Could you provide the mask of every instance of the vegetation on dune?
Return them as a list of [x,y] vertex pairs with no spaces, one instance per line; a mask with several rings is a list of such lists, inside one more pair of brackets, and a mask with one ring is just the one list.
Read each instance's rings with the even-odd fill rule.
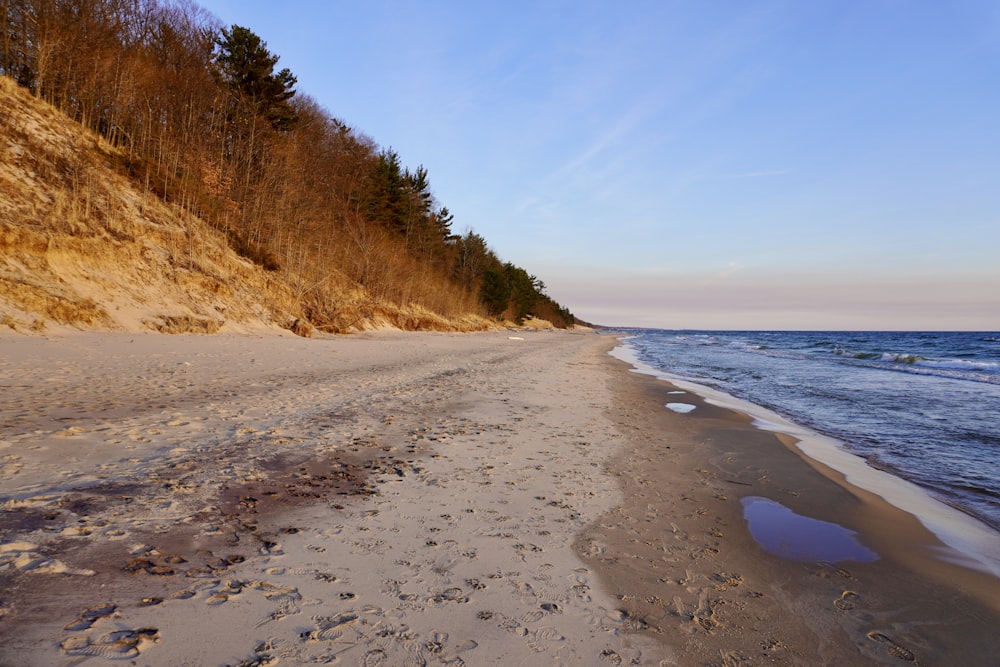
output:
[[[497,320],[521,321],[530,315],[566,327],[574,317],[545,294],[543,283],[525,270],[499,258],[475,232],[453,233],[454,217],[433,195],[426,168],[402,166],[398,154],[349,127],[295,89],[296,79],[258,35],[242,26],[223,27],[214,16],[186,0],[0,0],[0,72],[97,135],[89,157],[41,146],[50,187],[65,203],[61,214],[48,203],[15,207],[0,233],[11,252],[33,234],[31,244],[45,243],[50,254],[54,235],[81,254],[111,252],[109,244],[134,238],[168,214],[155,212],[151,200],[207,227],[181,232],[158,228],[173,270],[214,274],[216,293],[231,289],[238,274],[246,285],[259,281],[273,319],[302,333],[314,326],[333,333],[384,324],[405,328],[454,329],[482,328]],[[216,310],[166,316],[146,326],[163,330],[213,330],[224,317]],[[31,293],[70,323],[76,321],[57,295],[42,295],[26,274],[9,267],[3,293]],[[265,276],[252,279],[239,267],[205,269],[213,234]],[[118,201],[113,181],[89,176],[97,162],[131,184],[143,198],[141,203]],[[108,306],[78,295],[76,309],[94,326],[109,321]],[[25,120],[19,132],[32,133]]]

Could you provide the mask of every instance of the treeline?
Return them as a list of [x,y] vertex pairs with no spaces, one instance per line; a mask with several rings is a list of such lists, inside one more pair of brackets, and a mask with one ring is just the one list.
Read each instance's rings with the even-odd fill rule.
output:
[[248,28],[222,25],[218,19],[192,2],[152,0],[0,0],[0,72],[104,137],[120,151],[121,168],[146,189],[223,230],[233,248],[294,287],[303,314],[316,326],[329,331],[345,331],[358,314],[343,307],[348,292],[378,309],[379,304],[419,305],[448,319],[472,313],[517,321],[532,314],[562,327],[573,323],[573,315],[546,295],[543,283],[520,267],[501,261],[478,233],[455,234],[453,215],[434,198],[426,168],[401,165],[398,154],[346,125],[295,88],[297,78],[287,69],[278,69],[279,56],[270,52],[262,39]]

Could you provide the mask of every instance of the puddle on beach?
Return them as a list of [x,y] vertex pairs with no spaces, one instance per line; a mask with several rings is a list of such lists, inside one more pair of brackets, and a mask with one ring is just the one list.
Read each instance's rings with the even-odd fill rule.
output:
[[879,559],[878,554],[861,544],[856,533],[837,524],[814,519],[797,514],[778,502],[762,497],[749,496],[741,499],[749,529],[756,542],[767,552],[785,559],[802,562],[815,562],[836,563],[842,561],[872,562]]
[[684,403],[678,403],[673,402],[665,404],[665,407],[673,411],[681,414],[686,413],[693,411],[696,407],[695,405]]

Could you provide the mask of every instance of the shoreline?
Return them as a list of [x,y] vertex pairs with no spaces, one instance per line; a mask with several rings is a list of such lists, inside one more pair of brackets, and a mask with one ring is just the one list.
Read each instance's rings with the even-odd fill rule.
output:
[[[0,449],[0,663],[50,664],[305,664],[579,664],[705,665],[714,664],[987,664],[1000,650],[1000,612],[980,599],[1000,594],[994,579],[934,561],[927,572],[905,556],[910,545],[925,545],[928,532],[910,516],[824,473],[776,434],[756,427],[751,418],[689,394],[680,398],[698,408],[684,415],[663,408],[683,389],[635,372],[609,354],[617,340],[582,332],[427,334],[383,332],[326,340],[273,336],[70,335],[56,340],[0,339],[0,382],[16,391],[3,406]],[[747,529],[739,499],[744,495],[769,496],[801,514],[833,521],[866,536],[882,532],[879,562],[832,565],[783,561],[762,551]]]
[[697,394],[711,404],[750,416],[756,428],[773,432],[784,438],[805,457],[830,470],[832,475],[852,488],[874,494],[896,508],[915,517],[941,543],[933,557],[1000,578],[1000,533],[971,514],[934,498],[928,491],[898,476],[871,467],[864,459],[848,450],[842,442],[799,425],[766,408],[692,381],[676,379],[638,360],[626,344],[612,352],[612,356],[634,367],[635,372],[650,375],[681,389]]
[[[902,660],[922,664],[991,664],[1000,646],[992,629],[1000,620],[1000,579],[943,560],[933,550],[944,546],[918,520],[875,494],[850,484],[842,474],[806,456],[789,436],[759,428],[756,418],[693,392],[698,387],[635,371],[632,364],[613,354],[609,361],[621,372],[617,418],[638,424],[628,449],[611,463],[631,502],[619,511],[619,521],[603,520],[580,541],[584,552],[590,543],[627,545],[596,557],[607,586],[621,598],[640,626],[670,647],[681,664],[710,664],[717,659],[780,664],[895,664]],[[809,563],[786,560],[765,552],[747,529],[739,497],[762,496],[779,502],[799,514],[848,528],[881,556],[876,562]],[[681,415],[663,407],[673,400],[698,406]]]

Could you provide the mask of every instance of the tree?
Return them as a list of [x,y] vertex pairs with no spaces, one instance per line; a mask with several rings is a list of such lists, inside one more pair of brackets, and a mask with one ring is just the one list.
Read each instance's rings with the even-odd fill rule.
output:
[[510,296],[513,313],[513,319],[520,324],[534,309],[543,286],[541,282],[522,268],[518,267],[508,261],[503,267],[510,287]]
[[456,235],[452,235],[451,226],[454,220],[454,216],[447,207],[443,207],[433,214],[433,221],[440,234],[442,239],[447,242],[452,243],[456,242],[460,238]]
[[275,74],[274,69],[279,57],[270,53],[266,47],[266,42],[247,28],[234,25],[228,30],[223,28],[217,42],[219,49],[216,59],[223,80],[237,93],[248,101],[258,114],[262,114],[276,130],[290,130],[296,124],[297,116],[289,101],[296,93],[294,86],[298,80],[287,67]]
[[369,193],[366,206],[368,215],[371,220],[381,224],[387,228],[401,233],[405,233],[406,221],[405,199],[406,191],[406,179],[397,153],[391,147],[379,152],[369,179]]
[[419,166],[416,171],[411,173],[408,168],[404,172],[404,179],[407,187],[414,200],[416,211],[419,216],[426,217],[429,213],[432,206],[433,196],[431,192],[426,170],[423,166]]
[[470,230],[463,236],[457,237],[454,246],[454,263],[452,269],[452,275],[458,284],[471,287],[478,284],[484,270],[488,265],[499,267],[500,263],[488,246],[484,237]]
[[498,317],[502,315],[508,306],[511,294],[511,288],[504,270],[491,267],[483,271],[480,292],[480,299],[491,316]]
[[32,9],[26,3],[4,0],[0,4],[0,73],[12,77],[21,85],[34,90],[34,78],[36,74],[32,68],[32,46],[38,47],[38,36],[32,34],[32,28],[38,25],[37,17],[32,15]]

